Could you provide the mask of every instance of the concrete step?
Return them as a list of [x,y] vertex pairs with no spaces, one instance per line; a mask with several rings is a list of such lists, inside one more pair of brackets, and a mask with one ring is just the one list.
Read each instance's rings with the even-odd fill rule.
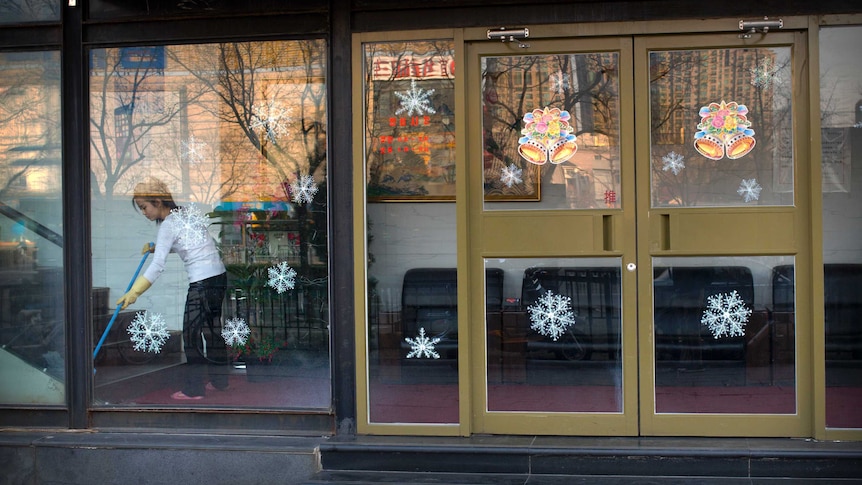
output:
[[703,477],[613,476],[557,475],[483,474],[421,473],[393,472],[338,472],[322,471],[300,485],[322,485],[326,484],[345,485],[374,485],[387,484],[410,485],[588,485],[711,485],[756,485],[852,484],[861,481],[856,479],[806,478],[808,479],[721,477]]
[[513,436],[475,436],[467,438],[411,437],[378,437],[332,438],[319,447],[322,470],[309,483],[486,484],[603,484],[642,483],[672,484],[681,483],[719,484],[788,483],[862,483],[862,442],[822,442],[798,439],[668,438],[580,438]]

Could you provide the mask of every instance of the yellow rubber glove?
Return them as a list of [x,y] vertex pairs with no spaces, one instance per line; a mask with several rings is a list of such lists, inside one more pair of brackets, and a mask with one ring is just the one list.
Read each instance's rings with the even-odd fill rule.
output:
[[145,243],[141,251],[141,255],[142,255],[148,252],[153,253],[155,250],[155,244],[152,242],[147,242],[149,243]]
[[123,310],[130,305],[134,303],[141,294],[150,288],[151,284],[147,279],[140,275],[136,280],[128,292],[124,294],[121,298],[116,301],[115,305],[122,305],[121,308]]

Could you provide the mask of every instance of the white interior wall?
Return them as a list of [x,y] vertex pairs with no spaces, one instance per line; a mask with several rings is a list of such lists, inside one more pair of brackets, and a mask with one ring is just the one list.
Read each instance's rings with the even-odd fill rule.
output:
[[[854,153],[852,157],[851,172],[851,184],[848,192],[832,192],[823,194],[823,231],[824,263],[862,263],[862,197],[862,153]],[[862,128],[850,130],[859,132],[854,135],[862,139]],[[862,142],[857,145],[862,149]]]
[[370,226],[369,234],[373,237],[368,251],[376,258],[369,270],[369,277],[377,279],[382,311],[399,311],[401,304],[401,287],[404,274],[408,269],[426,267],[457,267],[457,237],[455,203],[446,202],[392,203],[372,203],[367,205],[367,220]]
[[[92,223],[93,287],[110,287],[108,306],[112,312],[115,307],[115,301],[124,294],[142,258],[141,250],[144,243],[155,240],[158,226],[136,211],[129,200],[124,198],[110,201],[92,200]],[[162,313],[169,330],[182,330],[182,318],[188,284],[185,270],[178,256],[170,254],[165,271],[147,292],[142,295],[128,310],[148,311]],[[150,255],[141,270],[142,275],[151,261]],[[202,211],[210,210],[201,206]]]
[[851,61],[859,59],[858,51],[862,41],[862,27],[858,26],[823,27],[820,32],[820,70],[822,123],[824,127],[846,128],[851,139],[845,142],[853,144],[852,139],[856,139],[855,147],[851,148],[850,186],[847,192],[828,192],[823,194],[823,255],[825,263],[862,263],[862,205],[860,195],[862,188],[862,152],[862,126],[852,128],[861,114],[855,112],[856,106],[862,99],[862,63]]

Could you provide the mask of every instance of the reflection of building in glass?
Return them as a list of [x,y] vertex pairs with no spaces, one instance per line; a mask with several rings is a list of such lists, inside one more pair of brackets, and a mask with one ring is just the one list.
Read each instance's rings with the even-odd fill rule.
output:
[[[747,105],[756,128],[772,126],[775,104],[775,82],[766,83],[762,81],[763,76],[775,77],[775,72],[760,72],[768,64],[778,69],[776,52],[768,49],[712,49],[698,50],[655,52],[650,54],[651,63],[650,68],[652,111],[652,143],[662,145],[673,144],[686,145],[692,142],[698,119],[697,113],[700,107],[723,100]],[[759,76],[762,82],[751,82]]]
[[34,53],[0,53],[0,120],[0,180],[4,181],[0,189],[7,204],[23,193],[59,196],[60,186],[60,102],[58,62],[56,53],[38,52]]
[[[786,77],[789,66],[789,51],[785,48],[758,48],[754,49],[715,49],[650,52],[650,97],[652,196],[654,203],[661,206],[719,206],[749,204],[765,205],[790,203],[793,183],[793,158],[790,103],[790,84]],[[755,179],[764,190],[759,198],[747,200],[737,192],[741,181]],[[684,166],[675,165],[677,170],[665,169],[669,159],[679,159]]]

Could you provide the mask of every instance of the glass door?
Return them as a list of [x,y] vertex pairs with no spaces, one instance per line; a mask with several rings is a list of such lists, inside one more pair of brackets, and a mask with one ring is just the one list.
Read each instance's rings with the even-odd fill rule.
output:
[[472,360],[483,365],[473,366],[474,431],[497,433],[632,435],[637,433],[637,375],[636,306],[622,303],[636,300],[636,259],[631,39],[532,41],[527,44],[486,42],[467,45],[469,162],[472,301],[485,301],[471,309]]
[[804,183],[808,169],[805,123],[808,105],[805,38],[803,33],[752,34],[637,38],[635,42],[638,228],[640,427],[642,435],[800,436],[810,432],[811,397],[810,349],[802,344],[811,334],[811,309],[807,298],[796,298],[809,293],[809,191]]
[[803,436],[810,427],[810,404],[797,397],[810,395],[811,379],[797,369],[811,357],[795,340],[810,331],[810,308],[795,296],[808,291],[807,190],[796,186],[805,136],[793,120],[807,118],[803,69],[804,37],[799,34],[770,34],[766,41],[729,35],[549,40],[518,42],[479,42],[467,45],[470,278],[472,307],[469,314],[473,432],[537,434]]

